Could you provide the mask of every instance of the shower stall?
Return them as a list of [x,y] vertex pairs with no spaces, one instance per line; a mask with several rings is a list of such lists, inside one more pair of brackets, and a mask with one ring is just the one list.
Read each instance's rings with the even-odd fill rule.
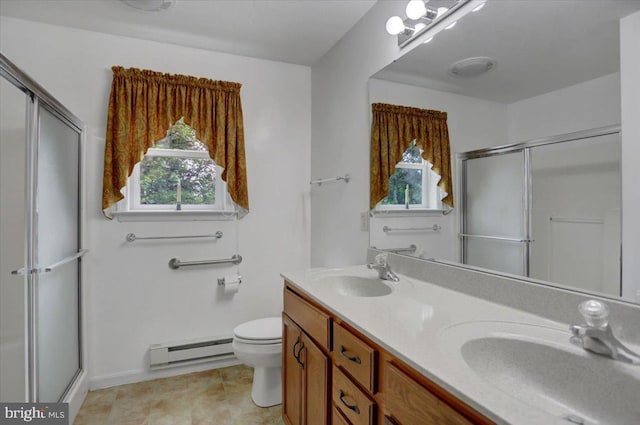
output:
[[557,283],[579,289],[617,296],[621,295],[621,149],[619,127],[606,127],[506,146],[466,152],[458,155],[458,166],[461,188],[460,241],[461,259],[463,263],[488,269]]
[[81,169],[83,123],[39,85],[0,54],[0,341],[0,402],[50,402],[67,401],[83,370],[81,309],[82,247],[82,188]]

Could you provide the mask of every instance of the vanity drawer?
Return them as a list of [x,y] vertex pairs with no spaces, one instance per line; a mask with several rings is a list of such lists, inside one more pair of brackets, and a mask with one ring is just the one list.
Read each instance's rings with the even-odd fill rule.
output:
[[382,390],[385,397],[385,407],[393,416],[393,423],[404,425],[440,424],[445,425],[468,425],[470,422],[402,371],[389,362],[385,362],[383,375]]
[[321,346],[330,351],[331,343],[330,339],[331,321],[330,316],[320,310],[296,294],[285,286],[284,295],[284,312],[303,329],[312,338]]
[[376,406],[374,401],[354,384],[338,367],[334,365],[333,370],[332,400],[334,405],[349,421],[352,425],[373,425],[375,420],[375,410]]
[[339,324],[334,322],[333,326],[334,348],[333,357],[334,363],[340,366],[371,393],[375,393],[376,360],[377,356],[376,350],[364,342],[345,328]]

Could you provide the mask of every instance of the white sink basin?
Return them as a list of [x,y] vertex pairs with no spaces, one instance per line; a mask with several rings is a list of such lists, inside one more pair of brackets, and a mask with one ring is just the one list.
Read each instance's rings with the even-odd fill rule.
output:
[[391,286],[379,278],[374,278],[355,276],[342,275],[340,276],[332,276],[319,279],[318,283],[326,286],[326,288],[336,290],[340,295],[358,297],[379,297],[391,294],[393,290]]
[[469,322],[448,327],[439,337],[443,347],[452,357],[452,367],[467,369],[471,379],[493,391],[498,391],[509,397],[550,414],[551,424],[581,423],[585,425],[600,424],[640,424],[640,368],[589,353],[569,343],[570,333],[565,331],[531,325],[503,322]]

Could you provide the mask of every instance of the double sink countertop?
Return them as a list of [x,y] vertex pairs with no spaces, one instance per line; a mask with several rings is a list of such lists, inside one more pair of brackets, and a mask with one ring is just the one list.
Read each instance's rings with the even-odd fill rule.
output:
[[[401,274],[399,282],[381,281],[376,272],[363,265],[339,269],[313,269],[305,271],[281,273],[283,277],[312,299],[422,374],[496,423],[531,425],[550,424],[593,424],[640,423],[640,404],[632,400],[640,401],[640,366],[629,365],[590,353],[569,343],[569,323],[560,322]],[[614,390],[635,391],[625,397],[616,397]]]

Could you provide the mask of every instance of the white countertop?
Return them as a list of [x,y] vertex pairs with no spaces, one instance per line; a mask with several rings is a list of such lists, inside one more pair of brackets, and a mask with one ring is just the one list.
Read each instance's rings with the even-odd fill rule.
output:
[[[569,338],[568,324],[558,322],[481,299],[402,275],[399,283],[383,282],[393,288],[392,294],[378,297],[357,297],[340,294],[332,283],[331,276],[354,276],[376,278],[378,273],[361,266],[339,269],[314,269],[300,272],[282,273],[283,277],[294,284],[319,304],[345,321],[397,357],[495,422],[523,425],[560,424],[570,424],[562,419],[562,414],[574,414],[569,407],[562,412],[550,412],[517,399],[486,382],[471,370],[460,366],[463,361],[459,350],[454,348],[456,331],[449,332],[464,323],[494,323],[503,327],[515,324],[539,328],[560,336],[563,342]],[[592,356],[577,347],[577,355]],[[587,420],[585,424],[598,423]]]

